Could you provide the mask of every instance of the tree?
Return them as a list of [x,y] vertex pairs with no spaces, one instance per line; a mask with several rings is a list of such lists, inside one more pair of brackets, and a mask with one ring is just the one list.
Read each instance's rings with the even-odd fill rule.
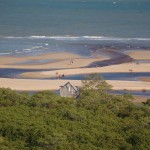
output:
[[95,89],[99,91],[100,92],[105,92],[111,89],[111,85],[110,85],[105,81],[101,75],[97,74],[91,74],[87,76],[85,80],[82,80],[83,88],[84,89],[89,90],[94,89],[95,91]]
[[105,81],[101,75],[97,74],[91,74],[87,76],[85,80],[82,80],[82,82],[81,95],[86,95],[91,93],[95,93],[95,94],[97,93],[98,95],[102,95],[106,94],[110,89],[111,91],[111,85],[110,85]]

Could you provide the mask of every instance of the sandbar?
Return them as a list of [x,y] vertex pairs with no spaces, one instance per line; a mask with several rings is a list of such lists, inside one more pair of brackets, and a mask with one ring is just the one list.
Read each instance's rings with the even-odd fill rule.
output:
[[72,58],[70,59],[77,58],[82,58],[81,56],[73,53],[65,52],[60,52],[58,53],[50,53],[37,55],[29,56],[0,56],[0,64],[13,64],[17,62],[19,62],[33,60],[49,59],[68,59]]
[[[58,53],[54,53],[44,54],[36,56],[28,56],[22,57],[24,56],[18,57],[7,57],[1,56],[0,59],[0,68],[7,68],[24,69],[50,69],[67,68],[77,68],[86,66],[93,62],[97,61],[101,61],[106,59],[105,57],[101,57],[99,56],[95,58],[90,58],[81,56],[76,54],[65,52],[62,52]],[[53,60],[52,62],[38,63],[39,60]],[[31,64],[30,63],[30,61],[37,61],[37,63]],[[73,63],[71,65],[70,62],[72,59],[73,61]],[[27,63],[23,64],[23,62],[29,62],[29,63]],[[18,64],[19,63],[20,63],[22,64]]]

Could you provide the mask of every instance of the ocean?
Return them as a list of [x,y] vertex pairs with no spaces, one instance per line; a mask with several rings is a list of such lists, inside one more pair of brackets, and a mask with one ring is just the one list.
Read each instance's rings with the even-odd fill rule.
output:
[[0,0],[0,55],[35,55],[44,53],[64,51],[77,53],[83,55],[88,56],[90,51],[89,45],[99,45],[104,48],[105,47],[118,47],[118,45],[123,49],[129,49],[129,47],[133,49],[150,49],[150,0],[81,0]]

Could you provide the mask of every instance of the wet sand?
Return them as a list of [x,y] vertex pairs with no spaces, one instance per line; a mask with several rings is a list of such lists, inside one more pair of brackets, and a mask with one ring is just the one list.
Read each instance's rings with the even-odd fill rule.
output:
[[119,51],[115,50],[110,50],[106,49],[108,50],[100,50],[99,53],[104,55],[105,56],[106,56],[110,59],[106,59],[102,61],[96,61],[87,66],[88,67],[92,68],[94,66],[98,66],[100,67],[113,65],[125,63],[129,62],[133,62],[133,59],[128,55]]
[[140,77],[139,80],[141,81],[150,82],[150,77]]

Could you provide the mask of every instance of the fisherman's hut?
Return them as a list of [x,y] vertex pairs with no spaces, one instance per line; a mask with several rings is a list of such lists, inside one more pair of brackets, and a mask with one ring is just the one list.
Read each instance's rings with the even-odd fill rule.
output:
[[80,90],[79,92],[79,87],[75,86],[74,86],[69,82],[64,85],[65,86],[60,86],[60,96],[65,97],[70,97],[79,98]]

